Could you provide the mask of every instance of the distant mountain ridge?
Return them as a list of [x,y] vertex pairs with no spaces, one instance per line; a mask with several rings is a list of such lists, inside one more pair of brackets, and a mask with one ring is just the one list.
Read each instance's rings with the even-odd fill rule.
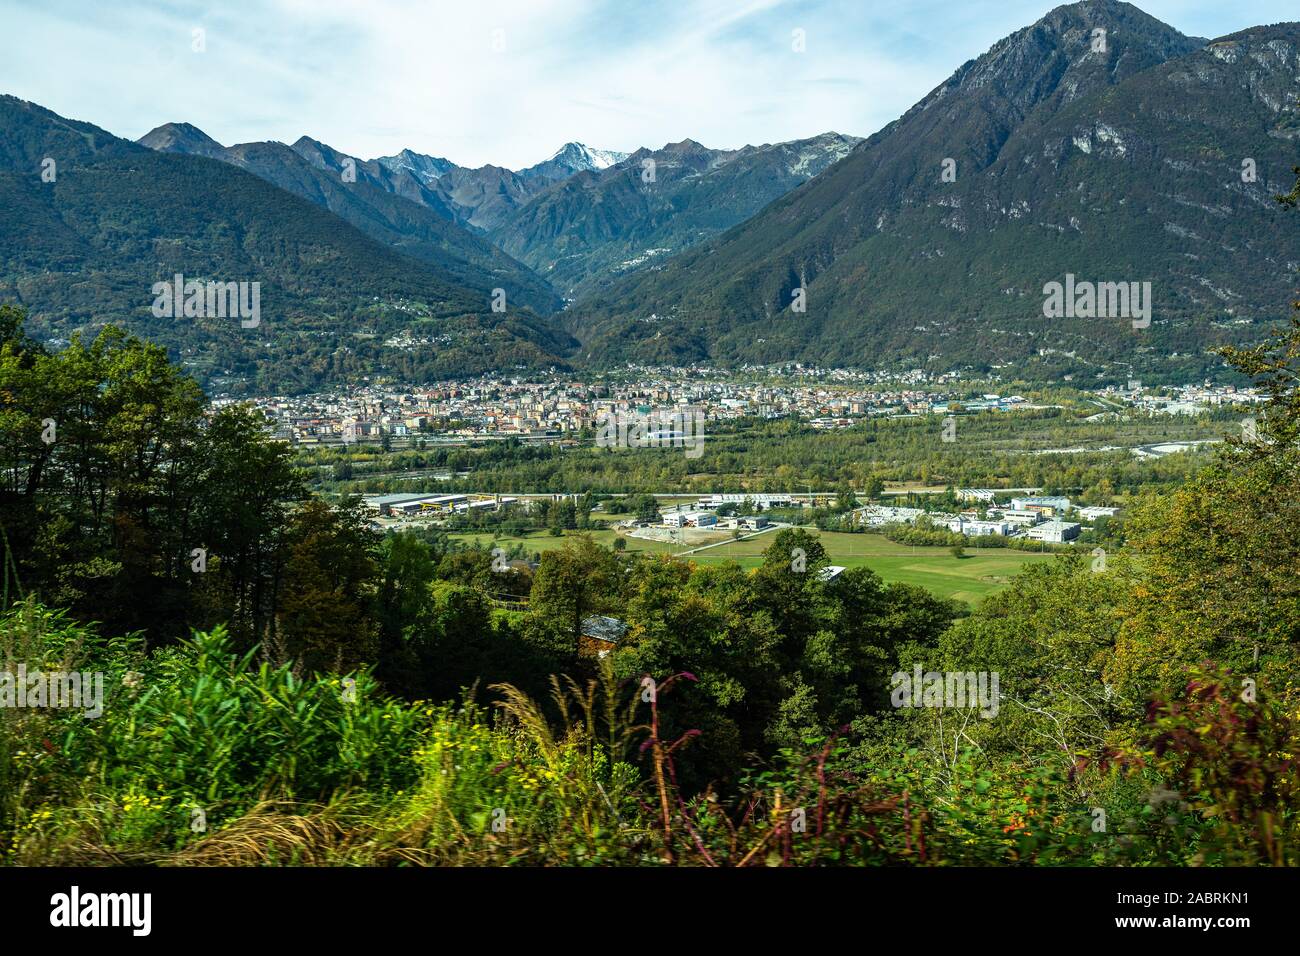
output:
[[543,162],[519,171],[524,178],[538,177],[553,181],[560,181],[568,178],[576,173],[606,169],[619,163],[628,158],[628,153],[592,148],[580,143],[572,142],[566,144],[547,160]]
[[447,159],[422,154],[406,149],[395,155],[375,158],[369,165],[377,165],[394,173],[415,176],[434,200],[426,202],[461,225],[485,233],[499,226],[513,211],[552,185],[580,172],[605,168],[625,158],[626,154],[591,147],[571,142],[566,144],[545,161],[517,171],[494,165],[472,168],[461,167]]
[[[308,136],[301,137],[289,147],[265,142],[225,147],[188,123],[160,126],[139,141],[156,148],[208,156],[237,164],[332,210],[379,240],[426,260],[454,255],[497,276],[496,281],[523,304],[538,312],[555,311],[564,299],[580,301],[615,278],[641,268],[654,268],[665,258],[732,227],[846,155],[860,138],[831,133],[805,140],[728,150],[710,149],[692,140],[629,154],[568,142],[544,162],[517,171],[491,165],[472,169],[409,149],[369,161],[346,155]],[[383,191],[430,210],[429,222],[420,222],[412,210],[396,212],[375,193]],[[329,181],[311,182],[285,150],[329,176]],[[356,177],[357,183],[344,191],[339,186],[345,169]],[[484,284],[462,268],[460,280],[478,289]],[[433,219],[450,221],[474,236],[451,232]]]
[[[28,306],[35,337],[65,340],[76,332],[91,334],[110,321],[169,347],[189,370],[216,391],[262,389],[295,390],[368,376],[416,378],[466,374],[519,365],[536,368],[558,364],[574,343],[550,323],[518,305],[504,314],[491,312],[489,297],[437,265],[395,252],[325,209],[223,159],[152,150],[11,96],[0,96],[0,300]],[[152,313],[154,282],[171,281],[177,273],[189,280],[260,283],[261,321],[253,327],[222,318],[161,318]],[[204,146],[193,128],[178,127],[158,135],[175,145]],[[432,343],[419,350],[385,347],[388,337]]]
[[[1206,349],[1218,341],[1262,337],[1264,324],[1284,316],[1300,259],[1295,229],[1285,229],[1271,196],[1290,188],[1290,169],[1300,160],[1300,24],[1260,27],[1212,42],[1184,36],[1125,2],[1093,0],[1057,8],[968,63],[905,114],[818,176],[717,238],[625,278],[564,314],[566,326],[584,342],[583,359],[600,362],[813,362],[830,365],[993,368],[1007,364],[1036,375],[1149,373],[1191,376],[1221,364]],[[1155,281],[1155,314],[1150,330],[1138,331],[1125,321],[1046,320],[1042,309],[1044,285],[1069,274],[1092,281]],[[1258,178],[1242,179],[1247,158]]]
[[509,301],[543,314],[556,311],[561,301],[546,282],[483,238],[457,225],[437,194],[424,189],[411,175],[349,157],[321,143],[303,136],[291,146],[274,142],[254,142],[225,147],[189,123],[170,123],[152,130],[137,142],[159,151],[204,156],[233,164],[333,212],[371,237],[402,253],[437,266],[452,280],[474,291],[486,302],[495,288],[505,289]]
[[655,150],[641,149],[603,170],[582,171],[560,182],[510,213],[489,234],[501,247],[549,280],[566,298],[580,301],[619,276],[658,265],[663,260],[736,225],[845,157],[861,139],[833,132],[809,139],[730,150],[711,149],[690,139]]

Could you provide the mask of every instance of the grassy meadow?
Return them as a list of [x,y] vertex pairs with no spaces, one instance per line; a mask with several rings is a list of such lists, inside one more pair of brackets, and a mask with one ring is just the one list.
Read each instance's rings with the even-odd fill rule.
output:
[[[1000,589],[1026,564],[1052,559],[1050,554],[1041,555],[999,548],[979,549],[973,538],[963,558],[956,558],[945,547],[913,547],[895,543],[877,534],[853,534],[834,532],[815,532],[834,564],[849,567],[867,566],[888,583],[898,582],[923,586],[937,596],[977,604],[983,597]],[[720,532],[715,538],[724,543],[686,556],[690,560],[704,565],[734,561],[747,569],[759,566],[762,552],[772,541],[771,532],[742,540],[731,540],[730,532]],[[542,531],[519,537],[494,537],[487,533],[451,535],[454,539],[487,547],[521,544],[530,552],[542,552],[561,547],[566,539]],[[626,537],[628,553],[677,553],[684,549],[673,544]],[[611,529],[589,532],[597,543],[610,546],[617,534]],[[699,546],[688,545],[686,551]]]

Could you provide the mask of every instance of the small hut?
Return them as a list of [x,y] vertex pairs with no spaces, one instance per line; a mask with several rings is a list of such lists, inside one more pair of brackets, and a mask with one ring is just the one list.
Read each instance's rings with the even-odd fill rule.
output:
[[626,633],[628,627],[620,620],[611,616],[592,615],[583,619],[581,623],[578,648],[579,655],[602,658],[615,648]]

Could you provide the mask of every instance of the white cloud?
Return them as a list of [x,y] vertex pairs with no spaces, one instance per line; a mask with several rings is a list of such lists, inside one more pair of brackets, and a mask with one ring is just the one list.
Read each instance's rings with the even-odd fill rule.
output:
[[[0,57],[0,88],[132,139],[167,121],[189,121],[224,143],[311,135],[349,153],[370,157],[408,147],[472,166],[490,162],[517,168],[543,160],[568,139],[625,151],[691,138],[719,148],[808,136],[831,129],[865,136],[895,118],[965,61],[1046,11],[1046,4],[1023,0],[971,3],[931,0],[878,4],[816,0],[682,0],[665,4],[618,0],[258,0],[224,8],[183,0],[105,4],[49,0],[41,7],[0,0],[7,41]],[[1279,4],[1255,2],[1229,11],[1206,0],[1159,0],[1143,8],[1189,33],[1221,33],[1283,18]],[[199,25],[207,31],[207,53],[192,54],[190,30]],[[807,52],[791,51],[791,30],[806,30]],[[505,51],[493,53],[493,30],[503,30]]]

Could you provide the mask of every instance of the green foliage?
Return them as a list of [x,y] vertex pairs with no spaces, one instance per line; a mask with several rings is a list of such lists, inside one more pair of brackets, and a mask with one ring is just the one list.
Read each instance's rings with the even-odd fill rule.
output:
[[[0,617],[2,664],[95,671],[105,677],[102,717],[49,708],[0,708],[0,844],[6,862],[754,865],[1283,865],[1294,863],[1300,816],[1297,770],[1297,521],[1300,322],[1272,345],[1226,357],[1270,383],[1257,435],[1230,443],[1193,479],[1133,506],[1124,548],[1095,562],[1076,552],[1033,566],[973,611],[854,567],[830,577],[820,538],[802,527],[777,531],[755,570],[610,551],[558,526],[589,507],[553,510],[563,544],[543,556],[535,574],[501,567],[489,550],[451,550],[444,534],[401,534],[379,542],[355,504],[306,503],[286,449],[268,441],[254,415],[235,408],[204,419],[202,403],[156,352],[111,332],[52,358],[21,335],[21,316],[0,311],[6,523],[18,541],[6,567],[58,594],[57,558],[82,542],[73,613],[48,610],[30,597]],[[889,674],[915,671],[996,674],[996,706],[896,706]],[[143,585],[188,616],[230,619],[176,644],[124,629]],[[583,619],[613,615],[627,628],[604,656],[580,656]],[[40,441],[41,417],[64,404],[95,428],[66,443]],[[199,583],[180,573],[194,531],[217,542]],[[78,623],[75,616],[97,605],[117,614],[109,631]],[[484,683],[501,706],[495,719],[473,699]],[[196,808],[211,821],[207,833],[189,827]]]
[[74,853],[76,840],[90,838],[117,852],[152,854],[191,840],[192,809],[202,809],[212,826],[218,826],[268,799],[314,800],[356,787],[383,794],[400,788],[416,777],[412,756],[418,710],[383,699],[366,671],[353,675],[355,695],[345,693],[339,676],[301,679],[290,666],[256,665],[254,651],[238,654],[224,629],[196,635],[184,645],[145,656],[139,642],[104,642],[93,633],[32,604],[0,619],[9,670],[16,659],[103,673],[105,691],[102,717],[88,718],[79,711],[1,709],[0,774],[9,782],[0,809],[0,829],[10,836],[3,851],[19,861],[32,855]]
[[1202,823],[1194,859],[1198,865],[1295,865],[1300,841],[1300,790],[1296,789],[1300,764],[1300,722],[1293,687],[1290,697],[1272,695],[1252,679],[1244,680],[1222,667],[1208,664],[1193,669],[1180,698],[1154,701],[1141,760],[1150,764],[1180,795],[1179,809]]
[[[351,481],[321,483],[320,490],[372,494],[403,490],[395,475],[422,468],[471,475],[444,482],[448,491],[508,493],[523,488],[556,493],[631,493],[618,501],[621,510],[643,521],[658,522],[659,506],[651,493],[672,489],[684,495],[742,491],[787,493],[807,487],[868,484],[872,480],[913,483],[947,481],[959,486],[1039,487],[1083,490],[1089,503],[1130,496],[1145,488],[1167,488],[1186,479],[1211,460],[1207,449],[1141,461],[1128,447],[1173,440],[1216,440],[1240,432],[1240,411],[1222,410],[1193,418],[1135,415],[1114,421],[1088,421],[1097,409],[1075,390],[1059,390],[1039,395],[1040,401],[1066,404],[1067,408],[964,416],[960,442],[937,442],[938,418],[872,418],[844,430],[827,431],[788,421],[752,419],[712,427],[702,459],[656,449],[620,449],[484,442],[480,445],[400,451],[390,455],[330,449],[300,450],[301,466],[335,465],[346,456],[353,469]],[[904,495],[886,497],[885,503],[916,505],[937,502],[940,496],[926,494],[911,502]],[[719,514],[754,514],[752,501],[725,508]],[[1098,449],[1073,455],[1032,454],[1056,448]]]

